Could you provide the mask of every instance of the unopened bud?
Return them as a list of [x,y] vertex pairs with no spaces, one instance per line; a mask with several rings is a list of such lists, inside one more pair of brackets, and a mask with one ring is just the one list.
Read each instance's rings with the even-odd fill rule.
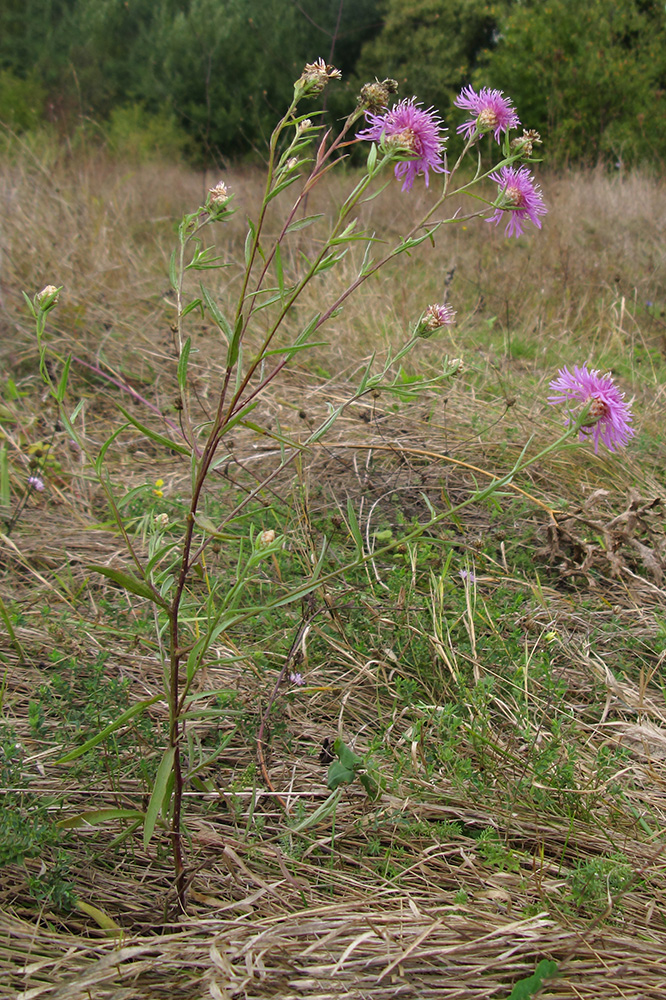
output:
[[262,546],[267,546],[275,541],[276,534],[273,529],[268,529],[261,532],[259,538],[259,544]]
[[169,523],[169,519],[168,514],[163,512],[164,513],[157,514],[154,519],[155,526],[159,529],[165,529]]

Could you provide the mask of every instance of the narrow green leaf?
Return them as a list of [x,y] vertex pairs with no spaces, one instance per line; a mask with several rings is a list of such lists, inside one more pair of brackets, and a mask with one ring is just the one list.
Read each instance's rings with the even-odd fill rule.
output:
[[249,266],[252,256],[252,249],[256,235],[256,229],[251,219],[248,219],[248,232],[245,241],[244,255],[246,267]]
[[347,515],[349,528],[355,543],[359,555],[363,554],[363,541],[357,517],[351,499],[348,499],[347,504]]
[[340,261],[344,258],[348,251],[346,247],[343,251],[337,254],[333,253],[329,254],[320,261],[317,265],[313,273],[316,275],[328,270],[335,266]]
[[289,359],[296,354],[302,351],[321,346],[321,347],[328,346],[328,342],[324,341],[321,341],[298,345],[295,344],[289,347],[279,348],[272,350],[265,351],[262,357],[267,358],[273,356],[283,356]]
[[198,298],[191,301],[183,310],[181,314],[183,318],[193,311],[198,308],[200,309],[203,317],[203,307],[201,299]]
[[177,262],[178,260],[176,251],[174,250],[171,255],[169,266],[169,270],[170,284],[174,290],[178,290],[178,267]]
[[228,342],[230,342],[233,334],[230,324],[208,291],[202,284],[201,289],[205,305],[214,321],[224,334]]
[[279,243],[275,247],[275,252],[274,256],[276,273],[281,300],[284,300],[285,294],[284,276]]
[[240,314],[237,320],[232,339],[229,346],[227,360],[227,365],[230,369],[235,365],[238,359],[240,340],[242,334],[244,322],[242,313]]
[[70,354],[65,362],[58,387],[56,393],[56,398],[59,403],[63,402],[65,396],[72,357]]
[[167,602],[160,600],[158,596],[146,582],[126,571],[112,567],[96,564],[88,564],[86,568],[103,576],[109,579],[125,589],[133,593],[165,608],[168,607]]
[[342,790],[339,786],[311,815],[307,817],[295,826],[290,828],[292,833],[299,833],[327,818],[330,814],[334,812],[342,792]]
[[189,447],[179,444],[151,429],[139,421],[121,405],[117,403],[118,409],[132,425],[143,433],[148,438],[168,449],[184,455],[190,455],[191,451]]
[[376,166],[378,152],[376,143],[372,143],[367,159],[367,171],[369,175],[372,175]]
[[347,241],[351,239],[357,224],[358,219],[354,219],[338,236],[329,240],[329,246],[333,246]]
[[188,337],[182,347],[177,368],[177,374],[178,382],[181,392],[184,393],[186,389],[187,373],[188,360],[189,358],[191,347],[191,337]]
[[98,475],[101,474],[106,453],[111,445],[129,425],[127,422],[115,430],[103,444],[97,457],[95,460],[95,469]]
[[111,820],[120,819],[133,819],[144,820],[144,813],[137,810],[122,808],[113,808],[109,807],[76,814],[56,823],[56,826],[61,829],[72,829],[89,826],[97,825]]
[[285,232],[288,233],[299,231],[309,226],[319,219],[323,217],[323,213],[311,216],[296,220],[288,226]]
[[144,711],[148,707],[164,697],[164,694],[157,694],[151,698],[133,705],[114,720],[93,737],[80,746],[69,752],[55,762],[58,765],[69,762],[81,756],[104,740],[109,735],[125,724],[130,719]]
[[321,317],[321,313],[317,313],[299,335],[294,343],[296,345],[305,344],[313,333],[317,328]]
[[9,476],[9,468],[6,444],[3,442],[0,446],[0,507],[5,508],[9,507],[11,497],[10,493]]
[[175,747],[170,747],[166,750],[158,768],[152,793],[146,812],[143,835],[143,847],[147,848],[152,837],[157,819],[164,800],[169,778],[172,772],[175,753]]
[[288,447],[295,448],[305,447],[276,431],[269,430],[248,420],[242,420],[241,425],[255,432],[260,435],[282,443]]
[[295,173],[288,178],[279,183],[276,187],[271,190],[266,200],[268,202],[274,198],[285,189],[299,179],[300,173]]

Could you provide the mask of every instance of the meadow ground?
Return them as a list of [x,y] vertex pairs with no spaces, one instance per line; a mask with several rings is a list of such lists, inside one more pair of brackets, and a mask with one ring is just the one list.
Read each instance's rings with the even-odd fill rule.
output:
[[[58,420],[40,377],[35,335],[22,297],[50,283],[65,287],[46,329],[53,357],[72,355],[68,397],[92,452],[125,422],[118,403],[156,432],[178,427],[178,383],[168,265],[178,218],[201,202],[207,179],[176,165],[120,165],[97,153],[71,155],[51,143],[7,147],[0,179],[1,495],[2,690],[0,724],[0,970],[3,997],[20,998],[372,998],[666,998],[666,609],[664,524],[666,327],[666,201],[663,181],[643,175],[595,172],[539,176],[550,211],[541,231],[514,242],[480,220],[448,229],[368,282],[327,328],[326,343],[294,359],[252,417],[256,428],[238,429],[206,496],[206,514],[219,521],[275,464],[280,436],[298,440],[355,379],[368,355],[395,349],[426,305],[448,294],[458,325],[425,341],[403,363],[404,395],[373,394],[348,407],[325,439],[257,493],[241,523],[207,550],[193,587],[231,586],[251,533],[274,530],[283,543],[251,581],[256,606],[274,604],[219,636],[199,677],[187,730],[186,843],[188,907],[177,910],[168,840],[160,820],[146,849],[140,829],[166,738],[161,653],[149,603],[89,569],[91,564],[121,564],[125,551],[99,484]],[[545,402],[558,366],[584,364],[612,373],[632,404],[637,435],[618,455],[584,445],[547,456],[483,502],[473,503],[413,541],[400,541],[433,511],[444,511],[511,468],[524,446],[535,455],[562,431],[563,413]],[[108,449],[109,474],[141,547],[140,524],[165,512],[176,540],[189,490],[189,461],[130,425]],[[203,419],[216,398],[224,356],[219,330],[190,313],[192,400]],[[364,221],[383,237],[400,232],[429,196],[421,191],[399,197],[394,185],[363,209]],[[259,173],[226,171],[239,210],[216,244],[229,260],[242,251],[245,215],[257,204]],[[360,771],[331,805],[326,770],[336,736],[364,760]],[[322,555],[328,579],[307,602],[280,606],[275,597],[307,575]],[[439,372],[444,354],[465,364],[445,392],[411,394],[415,379]],[[124,713],[125,723],[82,756],[56,763]],[[367,553],[395,543],[382,555],[348,571],[357,526]],[[239,276],[231,267],[212,279],[216,299],[224,306]],[[333,183],[311,206],[324,214],[342,195]],[[315,285],[293,321],[321,307]],[[44,480],[42,492],[25,488],[30,474]],[[346,262],[329,280],[344,283]]]

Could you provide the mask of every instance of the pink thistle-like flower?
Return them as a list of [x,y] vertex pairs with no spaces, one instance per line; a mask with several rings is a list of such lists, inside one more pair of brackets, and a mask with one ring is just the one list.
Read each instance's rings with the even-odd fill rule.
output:
[[503,218],[506,211],[510,216],[504,233],[510,237],[514,235],[518,237],[523,234],[522,221],[529,220],[539,229],[542,225],[539,216],[546,214],[548,210],[543,201],[540,187],[535,181],[528,167],[516,168],[505,166],[489,175],[499,186],[500,194],[494,215],[486,220],[498,224]]
[[[586,366],[581,367],[575,366],[572,373],[565,367],[558,372],[559,377],[551,382],[549,387],[555,394],[547,398],[550,405],[565,403],[569,405],[590,405],[587,423],[581,428],[579,439],[584,440],[591,436],[594,442],[595,454],[601,440],[612,453],[626,445],[636,431],[629,425],[633,419],[629,406],[624,400],[624,394],[616,387],[610,374],[600,375],[598,370],[588,370]],[[570,415],[567,422],[569,426],[576,420]]]
[[482,133],[492,131],[496,141],[500,143],[500,134],[520,125],[520,120],[512,104],[511,99],[504,96],[502,91],[483,87],[478,93],[471,87],[464,88],[454,102],[456,107],[472,112],[472,117],[457,128],[457,132],[469,138],[476,132]]
[[31,475],[27,481],[28,486],[33,490],[40,492],[44,491],[45,485],[43,481],[40,477],[35,475]]
[[411,157],[395,165],[395,177],[403,179],[402,190],[410,190],[417,176],[423,173],[427,187],[429,183],[429,170],[439,173],[445,172],[442,156],[444,148],[444,131],[441,120],[433,107],[424,111],[415,98],[402,101],[386,112],[377,114],[367,111],[365,117],[370,127],[358,133],[357,138],[382,144],[384,148],[393,149],[397,153]]
[[445,304],[432,304],[428,306],[420,319],[416,329],[416,336],[426,339],[430,337],[435,331],[445,326],[450,326],[455,323],[456,313],[451,307]]

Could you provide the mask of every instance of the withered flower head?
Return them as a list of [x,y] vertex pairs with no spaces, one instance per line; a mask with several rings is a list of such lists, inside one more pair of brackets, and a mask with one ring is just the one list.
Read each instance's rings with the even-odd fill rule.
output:
[[522,136],[514,138],[511,142],[511,147],[513,150],[520,151],[522,155],[528,157],[532,156],[534,144],[542,144],[542,140],[538,131],[531,129],[529,130],[524,130]]
[[358,105],[368,111],[377,113],[388,106],[390,95],[398,92],[398,81],[388,78],[381,82],[376,78],[374,82],[365,84],[361,89],[358,100]]
[[332,66],[325,63],[320,57],[316,62],[306,64],[301,76],[295,85],[295,97],[310,96],[315,97],[322,92],[330,80],[341,79],[341,71]]

